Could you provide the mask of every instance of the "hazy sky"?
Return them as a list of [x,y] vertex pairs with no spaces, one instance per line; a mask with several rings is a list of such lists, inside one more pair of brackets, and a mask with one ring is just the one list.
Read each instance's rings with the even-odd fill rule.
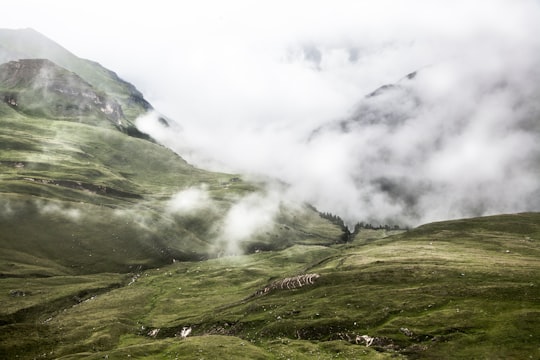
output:
[[[379,221],[417,224],[421,222],[465,216],[540,209],[539,162],[539,140],[540,1],[427,1],[164,1],[17,1],[2,4],[0,26],[6,28],[33,27],[79,56],[98,61],[138,87],[157,110],[179,123],[177,128],[161,129],[150,115],[140,125],[197,166],[263,175],[281,179],[291,185],[291,196],[342,216],[348,221]],[[398,84],[374,96],[364,97],[384,84]],[[411,79],[403,78],[416,70],[419,74]]]

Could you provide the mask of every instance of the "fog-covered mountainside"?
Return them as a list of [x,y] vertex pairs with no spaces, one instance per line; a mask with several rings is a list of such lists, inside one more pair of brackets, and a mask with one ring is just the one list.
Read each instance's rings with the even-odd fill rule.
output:
[[[79,58],[32,30],[0,30],[0,178],[0,357],[8,359],[315,359],[516,359],[539,358],[540,318],[540,215],[533,212],[431,223],[411,230],[367,226],[350,233],[338,215],[318,212],[314,207],[288,200],[283,185],[232,174],[211,172],[190,165],[182,157],[136,130],[135,119],[151,108],[136,88],[97,64]],[[369,119],[359,115],[329,128],[343,133]],[[393,87],[384,87],[367,98],[376,98]],[[373,122],[395,121],[381,114]]]
[[[149,140],[133,127],[134,115],[150,107],[132,85],[120,80],[96,64],[79,59],[31,30],[2,31],[2,59],[12,58],[14,54],[47,56],[51,58],[9,60],[0,66],[1,175],[0,190],[2,201],[0,216],[2,259],[17,259],[16,265],[2,264],[2,274],[40,273],[52,271],[50,265],[55,262],[54,273],[126,271],[139,267],[156,266],[176,260],[192,260],[225,254],[288,246],[298,242],[329,243],[339,241],[342,230],[303,205],[287,205],[275,200],[260,187],[235,175],[214,173],[194,168],[173,152]],[[56,64],[54,59],[71,65],[71,69],[83,69],[85,73],[79,74]],[[126,101],[136,95],[139,102]],[[242,212],[249,212],[241,220]]]
[[447,64],[437,64],[411,73],[394,83],[384,85],[362,97],[349,113],[340,119],[329,122],[313,131],[309,136],[309,143],[315,148],[331,141],[338,142],[349,153],[346,174],[353,195],[366,219],[372,218],[384,222],[395,221],[416,224],[433,220],[480,216],[503,212],[536,211],[540,206],[540,145],[540,109],[537,101],[540,96],[537,73],[532,71],[527,75],[531,85],[523,80],[523,74],[508,72],[496,73],[470,72],[467,79],[464,68],[459,70]]

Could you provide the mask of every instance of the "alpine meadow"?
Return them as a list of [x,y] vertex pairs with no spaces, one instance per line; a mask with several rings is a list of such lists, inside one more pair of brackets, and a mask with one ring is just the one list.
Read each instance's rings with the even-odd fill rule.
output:
[[[212,8],[207,15],[218,25],[202,35],[213,39],[212,57],[201,56],[183,33],[176,40],[193,50],[178,61],[174,52],[161,52],[162,70],[154,65],[140,85],[123,80],[133,63],[117,74],[97,62],[81,58],[47,36],[31,28],[0,30],[0,359],[540,359],[540,99],[539,44],[513,54],[521,60],[504,62],[511,52],[480,64],[464,44],[460,60],[421,62],[395,56],[399,45],[365,32],[370,45],[354,46],[354,26],[347,44],[336,45],[327,24],[316,34],[321,41],[288,42],[285,53],[261,31],[261,42],[250,42],[256,57],[234,48],[243,40],[225,25],[231,18]],[[172,91],[161,100],[148,84],[154,74],[159,85],[170,77]],[[155,45],[137,39],[142,64]],[[293,27],[290,18],[275,32],[285,37]],[[247,74],[240,77],[232,63],[238,55]],[[258,60],[272,58],[274,49],[283,55],[273,64]],[[360,76],[354,69],[369,65],[374,72]],[[298,30],[304,37],[310,27],[298,19]],[[204,84],[194,85],[198,71],[205,72]],[[172,64],[176,70],[165,77],[159,73]],[[490,41],[479,50],[491,55]],[[381,70],[401,61],[392,72]],[[207,92],[207,104],[196,97]],[[387,33],[371,23],[375,33]]]

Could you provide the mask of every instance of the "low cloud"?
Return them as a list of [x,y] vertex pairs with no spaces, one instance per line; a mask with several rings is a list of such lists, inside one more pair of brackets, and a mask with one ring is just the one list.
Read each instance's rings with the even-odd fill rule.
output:
[[13,207],[10,200],[2,197],[1,199],[0,212],[0,217],[5,218],[9,218],[14,215],[15,215],[16,211]]
[[224,127],[226,135],[222,138],[207,134],[214,144],[196,144],[198,136],[190,137],[191,132],[165,133],[157,121],[147,121],[143,129],[193,162],[222,170],[224,164],[234,170],[274,177],[289,184],[289,194],[301,201],[310,202],[322,210],[339,214],[350,224],[360,221],[409,225],[443,219],[539,209],[539,171],[540,147],[537,140],[540,134],[534,122],[540,115],[540,111],[534,100],[540,95],[540,88],[531,83],[532,79],[540,80],[540,74],[530,65],[515,70],[512,63],[503,63],[487,66],[465,57],[431,65],[362,96],[349,113],[310,129],[262,126],[258,129],[248,127],[229,134],[230,129]]
[[167,203],[166,207],[169,212],[182,215],[180,214],[196,213],[196,212],[212,205],[211,199],[207,190],[207,186],[203,186],[197,187],[191,187],[181,191],[172,196],[170,200]]
[[217,251],[225,255],[234,255],[243,253],[242,247],[243,243],[264,232],[271,228],[274,224],[274,217],[278,214],[280,201],[278,194],[272,193],[265,194],[255,193],[246,196],[235,202],[229,210],[223,220],[222,227],[216,243]]
[[[368,220],[393,221],[410,224],[443,219],[539,209],[540,200],[537,196],[540,186],[538,181],[540,153],[539,130],[526,130],[532,119],[537,119],[540,113],[533,99],[540,94],[540,88],[530,87],[525,74],[511,68],[497,69],[485,68],[480,64],[454,62],[450,64],[436,64],[390,86],[384,87],[364,98],[357,106],[352,115],[325,128],[319,128],[311,142],[315,148],[331,139],[339,139],[340,146],[350,153],[350,166],[343,169],[346,175],[354,184],[351,198],[359,207],[352,215]],[[521,69],[534,79],[540,79],[540,74],[531,68]]]
[[59,202],[51,201],[40,200],[36,200],[34,203],[37,209],[41,214],[45,215],[60,216],[65,218],[71,221],[76,222],[80,220],[82,216],[81,210]]

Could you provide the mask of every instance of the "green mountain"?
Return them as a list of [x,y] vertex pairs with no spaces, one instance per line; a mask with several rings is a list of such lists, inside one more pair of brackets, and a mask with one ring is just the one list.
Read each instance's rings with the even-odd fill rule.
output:
[[337,217],[320,215],[310,206],[287,202],[266,189],[265,184],[247,180],[238,175],[210,172],[191,166],[176,154],[137,132],[133,125],[135,118],[151,107],[136,89],[97,64],[79,58],[32,30],[0,30],[0,219],[0,357],[26,359],[123,359],[203,359],[362,359],[402,358],[406,359],[539,358],[540,316],[540,214],[528,213],[429,224],[410,231],[362,230],[353,238],[345,237]]

